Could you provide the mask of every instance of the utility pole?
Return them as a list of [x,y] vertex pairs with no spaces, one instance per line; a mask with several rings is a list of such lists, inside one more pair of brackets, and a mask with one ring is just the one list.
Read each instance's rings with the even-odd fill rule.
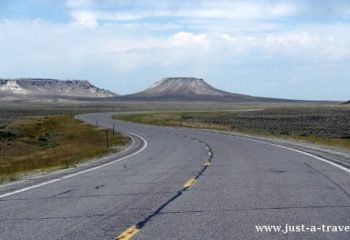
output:
[[112,133],[114,137],[115,134],[115,126],[113,122],[113,126],[112,130],[113,128]]
[[98,127],[98,121],[96,119],[96,127]]
[[109,148],[109,142],[108,133],[108,129],[106,129],[106,141],[107,151]]

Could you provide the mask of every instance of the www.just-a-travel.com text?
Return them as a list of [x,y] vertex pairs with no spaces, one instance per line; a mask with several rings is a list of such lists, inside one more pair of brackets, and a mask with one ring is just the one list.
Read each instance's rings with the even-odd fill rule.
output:
[[346,233],[350,232],[350,225],[324,225],[326,224],[320,225],[304,225],[306,224],[294,225],[286,224],[284,225],[256,225],[255,228],[257,232],[266,233],[271,233],[273,232],[286,234],[289,233],[308,233],[306,232],[313,233],[321,232],[328,233]]

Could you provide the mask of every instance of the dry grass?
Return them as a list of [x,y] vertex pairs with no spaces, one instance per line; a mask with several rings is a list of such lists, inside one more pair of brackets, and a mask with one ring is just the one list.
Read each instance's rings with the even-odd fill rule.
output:
[[20,118],[14,121],[1,131],[9,133],[8,136],[2,136],[0,143],[0,182],[16,179],[20,175],[39,170],[48,169],[66,168],[84,160],[103,155],[111,151],[117,151],[123,146],[127,144],[128,139],[118,134],[114,136],[110,133],[109,135],[111,148],[107,151],[106,144],[106,137],[104,129],[98,129],[92,126],[82,123],[68,115],[54,115],[43,117],[26,117]]
[[[192,128],[202,128],[220,130],[231,130],[228,126],[216,124],[205,123],[201,121],[194,119],[189,119],[188,116],[199,116],[205,113],[200,112],[154,112],[152,113],[145,113],[129,114],[125,114],[117,115],[113,117],[115,119],[127,121],[152,125],[165,126],[191,127]],[[211,112],[207,114],[212,114]]]

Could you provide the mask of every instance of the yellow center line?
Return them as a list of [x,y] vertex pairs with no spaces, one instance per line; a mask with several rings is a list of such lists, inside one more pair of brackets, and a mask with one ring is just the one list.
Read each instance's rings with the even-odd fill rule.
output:
[[[118,236],[114,239],[117,240],[131,240],[133,236],[137,234],[140,230],[137,226],[131,226],[123,232]],[[196,183],[197,179],[195,178],[191,178],[185,183],[183,187],[186,188],[183,190],[190,188]],[[206,166],[210,166],[211,165],[211,161],[209,160],[205,160],[207,161],[203,164]],[[209,156],[212,154],[209,150],[208,154]]]
[[115,240],[129,240],[141,230],[136,227],[137,226],[133,226],[127,229],[123,232],[117,237],[116,236]]
[[193,186],[195,184],[196,180],[195,178],[191,178],[191,179],[187,181],[184,185],[184,188],[189,188]]

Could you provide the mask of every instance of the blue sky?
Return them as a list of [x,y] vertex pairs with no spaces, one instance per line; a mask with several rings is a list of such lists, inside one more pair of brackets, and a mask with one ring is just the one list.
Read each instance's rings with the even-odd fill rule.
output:
[[32,77],[70,79],[86,79],[98,86],[112,90],[122,95],[142,90],[161,78],[175,76],[190,76],[203,78],[215,87],[228,91],[261,96],[303,99],[314,99],[345,100],[350,98],[350,1],[340,0],[279,0],[195,0],[191,1],[171,0],[21,0],[0,0],[0,77]]

